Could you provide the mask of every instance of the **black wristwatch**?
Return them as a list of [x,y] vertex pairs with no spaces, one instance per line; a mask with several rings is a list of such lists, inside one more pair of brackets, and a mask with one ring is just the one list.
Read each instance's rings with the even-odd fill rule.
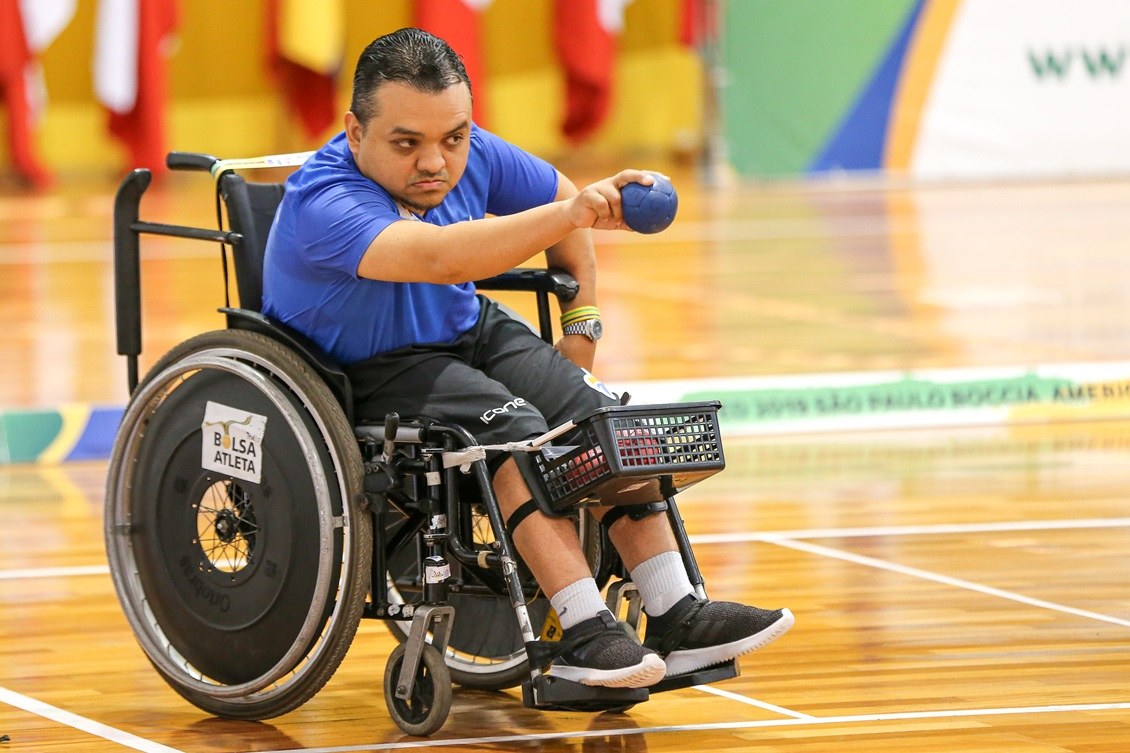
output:
[[589,319],[582,321],[568,324],[563,327],[563,333],[566,335],[582,335],[587,337],[592,341],[597,341],[602,337],[603,331],[602,324],[600,319]]

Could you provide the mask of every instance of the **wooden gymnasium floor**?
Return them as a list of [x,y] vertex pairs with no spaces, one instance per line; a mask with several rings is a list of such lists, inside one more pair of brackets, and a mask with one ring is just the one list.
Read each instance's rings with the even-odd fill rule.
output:
[[[138,650],[115,600],[101,545],[103,462],[0,466],[0,736],[0,751],[217,753],[301,751],[305,753],[413,749],[500,751],[697,751],[1112,752],[1130,750],[1130,515],[1130,423],[1118,419],[1030,424],[729,436],[727,471],[684,495],[683,508],[712,595],[792,608],[798,624],[783,640],[742,660],[741,678],[661,695],[623,715],[533,712],[513,693],[456,692],[449,722],[431,741],[405,737],[389,720],[379,693],[383,663],[393,644],[380,623],[365,623],[342,667],[322,693],[294,713],[258,724],[208,718],[164,686]],[[672,170],[683,199],[679,222],[660,237],[599,236],[605,332],[599,371],[608,381],[1130,361],[1130,181],[907,187],[869,183],[753,186],[705,192],[688,174]],[[124,367],[113,353],[109,231],[112,184],[92,183],[42,196],[0,195],[0,409],[124,402]],[[145,247],[147,363],[173,343],[219,324],[220,278],[214,250],[155,240]],[[177,177],[145,199],[148,219],[209,224],[212,212],[206,179]]]

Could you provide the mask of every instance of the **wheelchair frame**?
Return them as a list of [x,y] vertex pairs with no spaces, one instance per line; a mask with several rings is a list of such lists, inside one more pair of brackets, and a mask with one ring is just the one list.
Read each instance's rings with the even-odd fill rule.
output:
[[[312,697],[340,665],[361,618],[385,619],[401,644],[390,656],[384,674],[385,702],[396,724],[409,734],[428,735],[441,727],[450,709],[452,680],[467,687],[498,689],[522,683],[525,706],[583,710],[625,709],[648,698],[649,690],[582,686],[542,673],[553,652],[534,627],[550,610],[512,546],[483,459],[462,462],[475,439],[458,427],[390,416],[381,424],[355,424],[347,376],[310,340],[259,313],[262,253],[279,185],[249,183],[210,154],[173,153],[167,158],[170,168],[209,171],[216,180],[217,230],[141,221],[139,203],[152,178],[148,170],[135,170],[122,181],[113,208],[117,353],[126,357],[130,401],[116,439],[108,481],[105,533],[111,571],[122,605],[142,648],[163,678],[188,701],[218,716],[261,719],[288,712]],[[139,380],[138,359],[142,349],[140,237],[147,234],[221,243],[227,300],[227,246],[232,250],[241,307],[223,306],[228,329],[199,335],[174,348]],[[200,412],[208,419],[217,390],[256,406],[263,424],[288,426],[291,433],[260,440],[260,452],[305,457],[305,475],[282,461],[270,482],[203,468]],[[593,492],[575,508],[581,537],[598,586],[609,585],[609,608],[639,630],[640,602],[601,528],[584,505],[608,503]],[[577,283],[560,270],[519,269],[477,284],[482,290],[520,290],[535,293],[541,337],[552,344],[551,294],[566,302],[576,294]],[[720,440],[711,450],[712,470],[699,475],[636,471],[660,493],[692,582],[703,597],[703,584],[673,494],[711,473],[722,459]],[[735,661],[662,681],[650,693],[725,679],[739,673]],[[469,470],[478,500],[463,499],[465,472]],[[454,616],[469,612],[471,632]],[[263,645],[280,633],[288,645]],[[509,632],[498,624],[512,611]],[[317,555],[306,557],[295,541]]]

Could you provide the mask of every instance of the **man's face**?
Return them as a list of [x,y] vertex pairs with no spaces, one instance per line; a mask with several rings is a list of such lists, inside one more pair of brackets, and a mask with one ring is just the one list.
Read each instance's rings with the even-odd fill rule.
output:
[[385,82],[375,91],[373,117],[363,126],[352,112],[345,115],[346,131],[350,148],[361,172],[379,185],[405,206],[419,213],[439,205],[463,174],[468,158],[472,102],[468,85],[461,83],[453,85],[438,93],[424,93],[398,82]]

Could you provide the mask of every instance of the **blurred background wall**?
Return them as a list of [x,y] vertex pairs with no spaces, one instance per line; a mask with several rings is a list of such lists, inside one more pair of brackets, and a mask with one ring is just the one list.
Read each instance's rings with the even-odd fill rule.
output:
[[[173,7],[176,29],[162,48],[167,52],[166,146],[170,149],[204,151],[223,156],[246,156],[312,148],[340,128],[341,115],[348,107],[352,72],[359,53],[374,37],[420,21],[421,6],[431,6],[432,17],[450,15],[450,23],[462,24],[463,0],[356,0],[298,3],[283,0],[177,0],[128,0],[140,3],[142,15],[148,3]],[[695,152],[702,135],[702,68],[693,48],[680,41],[683,0],[612,0],[611,16],[621,11],[622,30],[614,30],[609,73],[614,90],[606,117],[583,139],[570,141],[561,130],[565,111],[565,72],[555,46],[555,25],[577,23],[556,17],[558,4],[547,0],[465,0],[474,12],[485,80],[476,82],[476,119],[483,118],[491,129],[537,153],[554,156],[581,148],[593,152]],[[106,131],[107,112],[94,96],[94,67],[98,14],[117,0],[77,0],[71,20],[39,57],[49,99],[32,132],[41,159],[54,171],[125,170],[130,156]],[[338,25],[340,57],[334,88],[337,108],[332,123],[317,133],[305,133],[268,62],[269,11],[278,14],[291,5],[313,8],[315,23]],[[0,167],[11,157],[6,137],[0,147]],[[570,11],[595,2],[571,0],[561,5]],[[0,117],[0,129],[10,129],[10,119]],[[29,0],[27,7],[57,0]],[[307,41],[326,31],[311,29]]]
[[[47,171],[119,173],[142,158],[107,132],[107,111],[95,96],[95,64],[137,37],[127,18],[140,9],[139,33],[172,21],[139,71],[164,76],[164,131],[144,125],[139,132],[161,139],[163,147],[242,156],[312,148],[339,127],[357,54],[371,38],[406,25],[420,24],[456,41],[456,48],[474,62],[477,117],[499,134],[551,159],[612,156],[618,161],[658,156],[713,162],[748,178],[874,173],[922,178],[1011,178],[1119,174],[1130,171],[1130,78],[1125,61],[1130,38],[1130,2],[1117,0],[735,0],[47,0],[0,0],[0,85],[6,96],[0,166],[16,164],[12,124],[20,115],[12,81],[28,83],[29,98],[38,97],[36,79],[46,85],[46,104],[27,120],[32,147]],[[67,22],[21,69],[11,30],[52,9]],[[285,64],[307,63],[309,76],[294,78],[270,63],[272,44]],[[298,109],[331,110],[323,124],[304,128]],[[331,102],[318,104],[319,78],[329,82]]]
[[1120,0],[1022,0],[730,0],[724,10],[724,132],[733,164],[742,174],[763,176],[878,171],[920,178],[1019,178],[1117,174],[1130,172],[1130,62],[1130,3]]

